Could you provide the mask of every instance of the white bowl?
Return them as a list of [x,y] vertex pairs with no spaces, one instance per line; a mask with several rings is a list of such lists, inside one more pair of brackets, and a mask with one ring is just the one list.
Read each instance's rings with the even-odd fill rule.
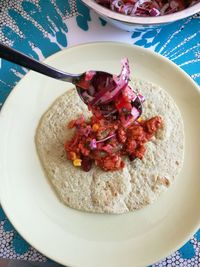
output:
[[105,20],[115,26],[122,29],[127,31],[142,30],[148,29],[151,27],[155,28],[156,27],[160,27],[169,23],[177,21],[185,18],[195,14],[196,13],[200,12],[200,3],[198,3],[181,11],[173,13],[168,15],[153,17],[142,17],[136,16],[134,17],[126,15],[121,14],[108,9],[98,4],[93,0],[82,0],[82,2],[97,13]]

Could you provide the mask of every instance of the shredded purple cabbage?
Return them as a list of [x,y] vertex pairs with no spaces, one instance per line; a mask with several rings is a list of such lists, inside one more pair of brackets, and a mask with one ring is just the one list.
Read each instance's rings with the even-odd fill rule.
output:
[[107,85],[110,86],[110,90],[106,90],[108,91],[101,97],[101,104],[106,104],[114,100],[121,91],[128,85],[130,74],[129,63],[127,58],[126,58],[124,59],[123,59],[121,63],[122,63],[122,68],[121,73],[117,76],[113,76],[113,81],[115,85],[114,87],[109,84]]
[[97,148],[97,144],[96,139],[92,139],[90,143],[90,149],[93,150]]
[[[88,72],[85,78],[79,82],[79,87],[85,89],[81,91],[81,95],[88,107],[97,118],[103,118],[115,120],[120,118],[123,124],[126,124],[136,120],[139,118],[142,112],[142,104],[145,100],[143,96],[132,90],[129,85],[130,77],[130,73],[129,62],[127,58],[124,58],[121,62],[122,67],[119,75],[113,75],[103,72]],[[90,144],[91,149],[95,149],[96,143],[93,139]],[[89,127],[88,129],[84,129],[84,135],[87,136],[90,131]]]
[[100,143],[105,142],[105,141],[110,139],[116,136],[114,135],[116,134],[111,134],[113,135],[108,136],[105,138],[97,141],[96,139],[92,139],[90,143],[90,148],[93,150],[97,148],[97,144]]
[[170,14],[184,9],[195,4],[200,1],[200,0],[96,0],[97,3],[112,10],[122,14],[133,16],[141,16],[145,17],[152,16],[152,17],[162,15]]

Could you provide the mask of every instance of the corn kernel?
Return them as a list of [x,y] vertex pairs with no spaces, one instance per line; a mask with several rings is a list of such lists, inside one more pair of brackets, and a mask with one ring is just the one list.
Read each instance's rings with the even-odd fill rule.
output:
[[139,122],[143,121],[142,120],[142,118],[140,117],[136,120]]
[[71,160],[75,160],[77,157],[75,152],[71,151],[70,154],[70,158]]
[[76,167],[81,166],[81,164],[82,160],[80,159],[77,159],[73,160],[73,165]]
[[98,132],[99,126],[96,122],[94,125],[93,123],[92,129],[95,133],[97,130]]

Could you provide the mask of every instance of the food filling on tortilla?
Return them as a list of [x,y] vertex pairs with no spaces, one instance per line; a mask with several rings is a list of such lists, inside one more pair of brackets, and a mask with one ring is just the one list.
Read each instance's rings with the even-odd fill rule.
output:
[[125,165],[122,156],[128,156],[130,161],[143,158],[146,149],[145,145],[162,126],[162,121],[161,117],[157,116],[147,120],[138,119],[137,121],[133,122],[126,127],[123,126],[120,121],[110,121],[103,119],[99,119],[94,116],[88,121],[86,121],[83,115],[75,120],[70,121],[68,125],[69,129],[75,128],[76,132],[71,140],[65,143],[65,148],[68,159],[72,161],[74,166],[77,167],[81,166],[84,171],[90,171],[93,163],[105,171],[113,171],[122,169]]
[[[67,154],[67,158],[72,161],[75,167],[81,167],[86,172],[91,170],[93,163],[105,171],[115,171],[124,168],[125,164],[123,160],[123,156],[128,156],[130,161],[143,158],[146,149],[145,145],[156,133],[158,129],[162,128],[163,123],[161,117],[157,116],[150,118],[146,120],[141,118],[142,110],[142,103],[146,100],[141,94],[132,90],[129,84],[130,76],[129,62],[125,58],[122,62],[122,69],[119,76],[109,76],[101,75],[96,78],[95,73],[89,73],[79,82],[78,86],[82,88],[82,93],[87,99],[88,109],[92,111],[93,115],[89,120],[86,120],[83,115],[76,119],[69,121],[68,128],[70,129],[75,128],[75,133],[71,140],[65,143],[65,150]],[[95,81],[91,79],[95,76]]]

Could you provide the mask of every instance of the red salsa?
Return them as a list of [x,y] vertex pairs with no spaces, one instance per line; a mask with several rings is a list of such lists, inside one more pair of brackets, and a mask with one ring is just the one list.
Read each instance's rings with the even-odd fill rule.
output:
[[127,127],[123,126],[120,121],[110,121],[103,119],[98,119],[94,116],[88,121],[85,120],[83,116],[82,116],[76,120],[72,120],[68,125],[68,128],[75,128],[75,133],[72,139],[64,144],[68,159],[72,161],[75,166],[81,166],[84,171],[89,171],[94,163],[95,164],[105,171],[121,170],[125,165],[122,157],[128,156],[131,162],[132,161],[137,158],[142,159],[145,153],[145,143],[149,141],[154,135],[158,129],[162,127],[162,121],[161,117],[157,116],[147,120],[138,120],[132,123]]

